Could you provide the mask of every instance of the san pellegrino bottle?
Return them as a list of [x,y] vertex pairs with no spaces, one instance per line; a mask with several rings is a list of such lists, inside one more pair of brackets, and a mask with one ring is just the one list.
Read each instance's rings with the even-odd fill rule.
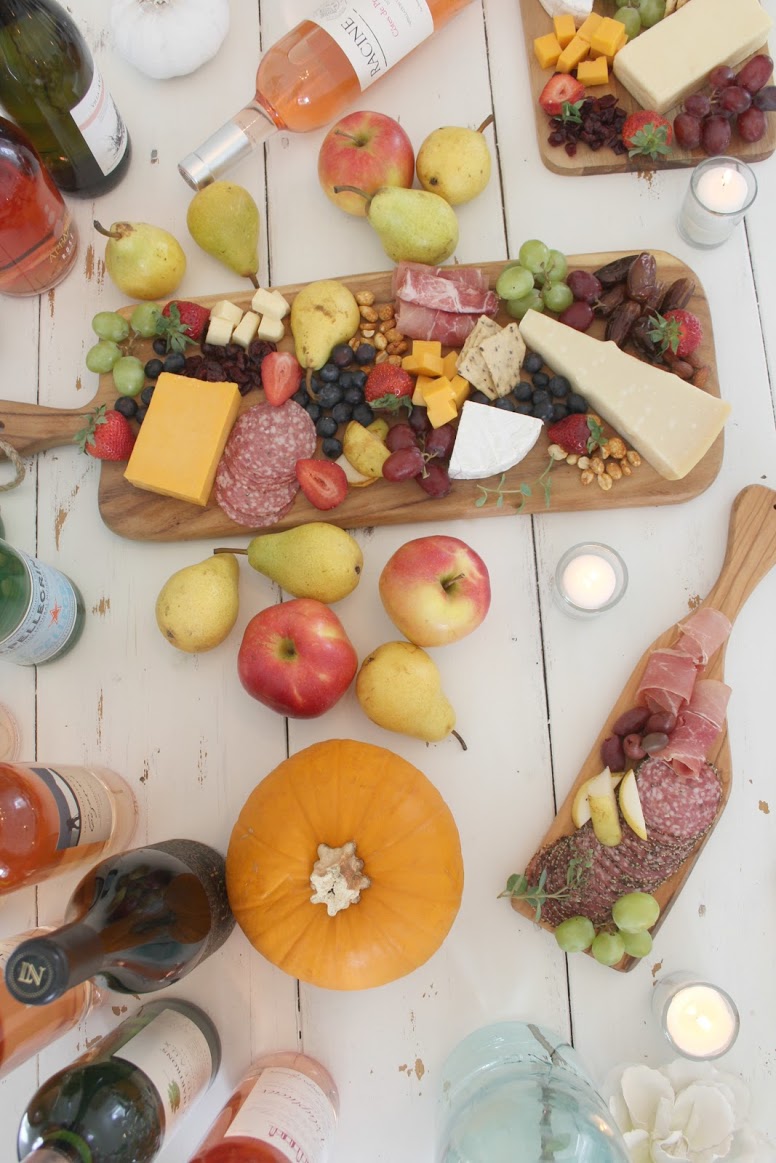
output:
[[99,860],[109,853],[126,847],[135,831],[137,811],[134,795],[122,778],[105,768],[20,761],[15,763],[0,763],[0,895],[43,881],[54,875]]
[[181,175],[196,190],[212,182],[278,130],[304,132],[321,128],[339,116],[362,92],[472,1],[468,0],[335,0],[323,0],[309,18],[292,29],[264,54],[258,68],[255,97],[230,121],[178,164]]
[[85,620],[85,609],[83,599],[75,584],[62,572],[11,546],[0,538],[0,658],[22,665],[41,665],[58,659],[70,650],[80,638]]
[[54,0],[2,0],[0,7],[0,104],[29,136],[59,188],[84,197],[102,194],[113,188],[126,173],[131,155],[128,132],[80,31],[64,7]]
[[44,935],[50,930],[39,928],[0,942],[0,1078],[4,1077],[35,1054],[78,1024],[102,998],[92,982],[85,981],[44,1009],[24,1004],[11,995],[4,984],[4,969],[9,956],[23,941]]
[[62,1159],[76,1163],[152,1163],[181,1120],[208,1089],[219,1068],[221,1051],[218,1034],[210,1018],[198,1007],[178,999],[149,1002],[68,1067],[52,1076],[37,1090],[23,1114],[18,1135],[18,1158],[40,1163]]
[[442,1071],[436,1163],[550,1163],[580,1159],[588,1163],[628,1163],[629,1152],[605,1104],[571,1045],[558,1035],[538,1025],[516,1021],[507,1021],[480,1029],[463,1040],[447,1059]]
[[303,1054],[288,1051],[266,1055],[256,1062],[222,1110],[189,1163],[299,1163],[325,1163],[332,1158],[330,1151],[338,1113],[338,1094],[332,1078],[320,1063]]
[[236,924],[227,899],[224,859],[218,851],[197,841],[176,839],[114,855],[91,868],[77,886],[64,915],[67,923],[51,933],[25,941],[9,956],[5,973],[7,989],[15,998],[30,1005],[44,1006],[90,977],[99,975],[113,991],[148,994],[178,981],[222,945]]
[[72,268],[76,257],[78,236],[70,211],[28,137],[10,121],[0,116],[0,293],[17,296],[39,295],[59,284]]

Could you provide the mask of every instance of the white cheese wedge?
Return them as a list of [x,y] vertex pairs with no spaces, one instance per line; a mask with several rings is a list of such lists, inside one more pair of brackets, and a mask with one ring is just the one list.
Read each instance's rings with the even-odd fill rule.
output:
[[263,315],[257,331],[258,338],[265,341],[277,343],[281,341],[285,334],[285,330],[284,325],[281,319],[268,315]]
[[225,319],[229,321],[233,327],[237,326],[242,318],[244,313],[240,307],[232,302],[227,300],[221,300],[215,304],[211,311],[211,316]]
[[527,312],[520,324],[520,331],[529,349],[541,355],[556,374],[565,375],[590,406],[639,452],[661,476],[669,480],[682,479],[701,460],[721,431],[731,409],[728,403],[697,388],[673,374],[641,361],[621,350],[612,341],[604,342],[532,310]]
[[259,328],[260,320],[259,315],[251,311],[247,311],[244,315],[242,319],[232,334],[232,342],[238,344],[247,349],[249,345],[256,336]]
[[613,67],[616,77],[645,109],[663,114],[705,82],[710,71],[718,65],[736,66],[766,42],[772,22],[758,0],[692,0],[682,8],[633,39],[616,54]]
[[593,0],[541,0],[542,5],[551,18],[562,15],[570,14],[580,21],[590,15],[593,5]]
[[226,318],[211,314],[206,335],[206,342],[213,345],[224,346],[230,342],[233,330],[233,324]]
[[542,420],[470,401],[465,401],[459,420],[456,438],[448,468],[450,479],[481,479],[505,472],[521,461],[534,446],[543,428]]
[[253,295],[251,306],[254,311],[261,315],[265,315],[282,320],[289,311],[289,305],[285,298],[277,291],[258,288]]

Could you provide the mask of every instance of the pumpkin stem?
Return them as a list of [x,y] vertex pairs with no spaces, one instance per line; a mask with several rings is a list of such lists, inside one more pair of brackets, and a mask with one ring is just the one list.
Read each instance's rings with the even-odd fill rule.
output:
[[310,883],[315,891],[310,902],[326,904],[329,917],[333,915],[359,901],[361,890],[367,888],[372,884],[370,878],[362,874],[364,861],[355,855],[356,842],[350,841],[339,847],[333,848],[321,843],[317,850],[319,859],[315,862],[310,878]]

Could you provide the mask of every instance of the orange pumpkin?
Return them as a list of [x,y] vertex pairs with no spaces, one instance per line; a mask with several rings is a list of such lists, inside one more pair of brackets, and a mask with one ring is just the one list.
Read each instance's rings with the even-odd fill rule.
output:
[[438,791],[417,768],[385,748],[350,740],[332,740],[312,745],[283,762],[264,778],[245,803],[231,834],[226,863],[229,900],[238,922],[253,946],[275,965],[298,979],[329,989],[361,989],[385,984],[418,968],[440,947],[459,909],[463,884],[463,866],[458,831],[452,814]]

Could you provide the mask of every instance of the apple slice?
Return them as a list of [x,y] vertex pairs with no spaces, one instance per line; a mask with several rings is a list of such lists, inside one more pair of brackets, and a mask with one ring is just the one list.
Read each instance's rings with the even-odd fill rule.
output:
[[606,846],[616,846],[623,839],[619,818],[617,802],[609,768],[605,767],[596,777],[589,781],[588,800],[593,830],[600,843]]
[[[596,776],[584,781],[576,792],[571,809],[572,821],[577,828],[582,827],[591,817],[589,802],[590,784],[600,776]],[[610,773],[611,786],[613,790],[617,788],[623,777],[623,773]],[[610,770],[605,767],[605,771]]]
[[648,840],[647,831],[635,776],[635,771],[631,769],[623,779],[619,788],[619,807],[628,826],[643,840]]

